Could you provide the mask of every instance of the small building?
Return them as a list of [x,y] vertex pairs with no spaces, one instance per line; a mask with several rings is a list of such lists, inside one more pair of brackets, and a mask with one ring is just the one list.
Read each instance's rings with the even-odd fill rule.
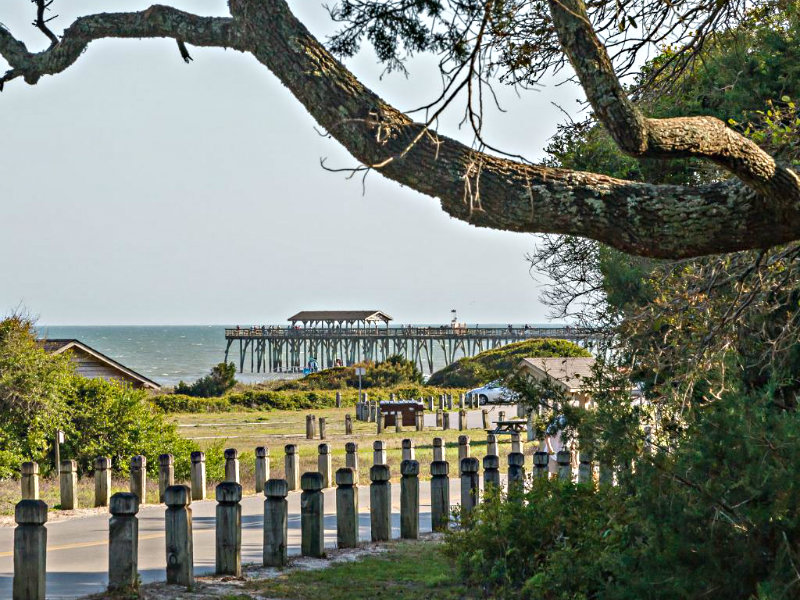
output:
[[76,339],[47,339],[39,340],[39,344],[48,352],[52,354],[61,354],[65,352],[70,352],[70,357],[75,366],[77,374],[87,378],[99,378],[110,381],[117,381],[130,385],[134,388],[156,390],[160,389],[160,385],[92,348]]
[[362,310],[358,311],[300,311],[287,320],[295,327],[299,322],[305,327],[315,327],[319,326],[329,328],[340,327],[354,327],[365,328],[371,326],[377,326],[382,323],[387,327],[392,317],[380,310]]
[[522,359],[518,366],[518,372],[538,381],[550,380],[568,396],[576,402],[576,406],[585,407],[591,404],[591,398],[585,388],[584,381],[592,376],[592,372],[596,359],[589,357],[551,357],[547,358],[533,357]]

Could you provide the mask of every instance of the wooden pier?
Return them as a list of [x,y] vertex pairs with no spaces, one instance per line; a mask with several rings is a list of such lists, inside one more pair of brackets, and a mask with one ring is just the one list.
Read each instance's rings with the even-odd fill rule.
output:
[[299,326],[296,319],[288,326],[237,327],[225,330],[226,343],[225,358],[227,363],[232,346],[237,343],[239,369],[243,372],[248,361],[251,372],[301,372],[312,359],[320,369],[366,361],[380,362],[393,355],[400,355],[413,362],[424,372],[434,372],[434,351],[448,365],[465,356],[473,356],[486,350],[525,340],[545,338],[569,340],[590,348],[597,338],[596,332],[570,327],[468,327],[462,324],[435,326],[388,326],[389,317],[383,320],[384,326],[363,319],[338,321],[310,319],[303,324],[312,323],[319,326]]

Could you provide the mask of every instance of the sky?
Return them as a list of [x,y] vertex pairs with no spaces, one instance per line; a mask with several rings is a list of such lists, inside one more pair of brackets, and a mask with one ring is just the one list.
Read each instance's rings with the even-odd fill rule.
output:
[[[333,167],[354,167],[357,163],[333,140],[318,135],[313,119],[266,68],[247,55],[216,49],[189,48],[195,62],[183,64],[173,40],[107,40],[94,42],[74,66],[33,86],[16,79],[0,95],[0,315],[22,308],[46,325],[280,323],[298,310],[381,309],[400,323],[449,322],[451,308],[468,323],[546,323],[547,309],[538,300],[545,277],[531,272],[525,257],[536,245],[534,235],[480,229],[447,216],[436,201],[371,173],[365,182],[321,169],[320,160]],[[536,92],[499,91],[505,112],[488,113],[485,132],[496,145],[536,160],[564,117],[554,102],[577,114],[579,89],[561,83],[563,76]],[[398,108],[409,109],[436,98],[441,88],[434,56],[417,57],[409,63],[411,75],[385,74],[368,49],[346,63],[361,80]],[[29,2],[1,3],[0,21],[32,50],[46,47],[46,39],[30,25],[34,10]],[[104,0],[55,0],[52,27],[59,34],[77,15],[110,10]],[[319,0],[289,0],[294,11],[315,35],[323,39],[335,29]],[[198,14],[227,15],[224,1],[194,0],[169,3]],[[444,118],[440,131],[469,143],[470,132],[458,129],[458,108]],[[114,2],[114,10],[140,10],[149,2]]]

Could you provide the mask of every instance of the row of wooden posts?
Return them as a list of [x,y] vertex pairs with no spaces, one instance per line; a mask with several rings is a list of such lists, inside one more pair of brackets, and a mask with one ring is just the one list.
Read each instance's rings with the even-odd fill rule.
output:
[[[457,409],[475,409],[479,408],[479,398],[477,394],[470,394],[460,393],[457,405],[456,405],[452,394],[440,394],[437,399],[434,395],[426,398],[421,397],[415,401],[425,406],[428,411],[438,410],[443,411],[448,410],[452,411],[455,405]],[[370,401],[368,392],[362,392],[361,398],[356,404],[356,420],[375,422],[380,411],[380,403],[377,401]],[[392,393],[389,400],[391,402],[397,402],[396,394]]]
[[[301,488],[301,552],[303,556],[320,557],[324,555],[324,489],[330,486],[330,452],[320,444],[320,472],[299,473],[296,445],[286,445],[287,479],[256,479],[264,494],[263,565],[282,566],[287,562],[288,536],[288,492],[297,487]],[[131,464],[141,468],[130,492],[119,492],[109,498],[109,590],[135,589],[138,581],[138,509],[144,498],[144,463],[141,457],[135,457]],[[43,600],[45,596],[47,504],[37,499],[24,499],[17,504],[15,512],[13,600]],[[205,484],[196,489],[193,470],[192,486],[168,484],[163,488],[162,500],[165,505],[167,583],[190,587],[194,584],[191,501],[205,496]],[[241,576],[241,513],[242,485],[237,481],[226,481],[216,485],[216,574]],[[347,465],[335,472],[337,533],[337,547],[342,548],[356,547],[359,541],[358,458],[356,444],[347,443]],[[373,445],[373,464],[370,468],[370,521],[372,542],[388,541],[391,537],[391,473],[386,461],[386,442],[376,441]],[[419,462],[415,460],[413,440],[403,440],[403,459],[400,466],[401,479],[400,538],[415,539],[419,536]],[[445,459],[445,447],[440,438],[434,438],[434,461],[430,464],[432,529],[441,530],[449,526],[451,515],[449,464]],[[479,458],[469,456],[469,436],[460,436],[459,444],[460,504],[462,517],[470,513],[479,502]],[[490,435],[487,454],[483,459],[484,489],[501,486],[500,465],[496,440]],[[521,486],[525,478],[524,456],[518,447],[508,455],[508,487]],[[548,478],[548,453],[536,452],[533,461],[535,478]],[[572,480],[571,454],[565,451],[558,454],[559,478]],[[592,468],[590,457],[581,455],[578,482],[591,482]],[[239,475],[236,450],[226,450],[226,475]],[[192,453],[193,466],[202,463],[202,453]],[[258,472],[268,477],[268,464]],[[262,460],[269,453],[260,452]]]

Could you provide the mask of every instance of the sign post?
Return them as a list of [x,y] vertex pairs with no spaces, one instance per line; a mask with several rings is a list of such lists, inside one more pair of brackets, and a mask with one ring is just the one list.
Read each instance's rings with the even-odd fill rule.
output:
[[60,429],[56,431],[55,440],[55,445],[54,454],[56,471],[57,475],[60,471],[60,444],[65,442],[65,436],[64,431],[60,430]]
[[358,398],[359,403],[362,399],[362,376],[366,374],[366,369],[363,367],[356,367],[355,372],[359,379]]

